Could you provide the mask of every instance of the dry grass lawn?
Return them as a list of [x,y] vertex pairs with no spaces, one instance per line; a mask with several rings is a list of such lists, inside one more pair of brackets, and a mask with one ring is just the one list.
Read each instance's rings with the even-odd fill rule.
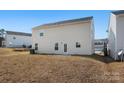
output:
[[102,57],[97,55],[91,56],[72,56],[52,55],[31,55],[27,52],[17,52],[12,50],[14,49],[10,49],[0,48],[0,82],[26,82],[24,83],[33,82],[48,82],[46,83],[53,82],[63,83],[70,82],[68,83],[89,82],[124,82],[124,63],[122,62],[113,62],[113,60],[109,58]]

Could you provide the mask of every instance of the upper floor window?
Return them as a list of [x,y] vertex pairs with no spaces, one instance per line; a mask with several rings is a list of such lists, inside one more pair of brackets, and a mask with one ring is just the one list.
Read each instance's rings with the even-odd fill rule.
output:
[[81,46],[82,45],[78,42],[76,42],[76,48],[80,48]]
[[95,45],[103,45],[105,43],[101,42],[95,42]]
[[40,32],[40,36],[43,36],[45,34],[41,33]]

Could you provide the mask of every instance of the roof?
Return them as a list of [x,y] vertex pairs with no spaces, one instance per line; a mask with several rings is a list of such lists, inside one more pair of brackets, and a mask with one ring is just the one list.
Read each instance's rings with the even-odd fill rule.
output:
[[95,41],[107,41],[109,39],[107,38],[103,39],[95,39]]
[[119,10],[117,11],[113,11],[112,13],[116,15],[123,14],[124,14],[124,10]]
[[6,33],[11,35],[15,35],[28,36],[32,36],[32,34],[30,33],[18,32],[10,31],[6,31]]
[[93,19],[93,16],[88,17],[80,18],[76,19],[66,20],[53,23],[44,24],[44,25],[37,26],[31,29],[35,29],[41,27],[52,26],[59,25],[67,23],[77,22],[84,21],[89,21]]

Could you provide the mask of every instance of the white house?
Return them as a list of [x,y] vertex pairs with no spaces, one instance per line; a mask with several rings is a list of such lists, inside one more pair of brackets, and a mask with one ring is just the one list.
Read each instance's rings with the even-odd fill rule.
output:
[[78,19],[68,20],[52,23],[41,25],[33,28],[32,31],[32,46],[36,53],[56,54],[68,54],[85,55],[90,55],[94,53],[94,30],[93,17],[85,17],[87,18],[82,18]]
[[95,51],[103,51],[103,50],[105,46],[105,43],[107,46],[108,40],[109,39],[95,39],[94,43],[95,49]]
[[5,37],[5,41],[3,41],[5,45],[3,46],[8,47],[21,47],[25,46],[28,47],[32,45],[32,34],[28,33],[19,32],[7,31],[6,32]]
[[116,61],[118,59],[118,55],[117,57],[118,52],[122,49],[124,49],[124,11],[115,11],[111,13],[109,22],[108,33],[108,38],[109,36],[108,41],[108,47],[111,58],[112,56]]

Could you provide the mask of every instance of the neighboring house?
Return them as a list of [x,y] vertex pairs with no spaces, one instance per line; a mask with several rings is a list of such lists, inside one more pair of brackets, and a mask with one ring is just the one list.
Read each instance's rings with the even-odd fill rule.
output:
[[94,28],[93,17],[87,17],[85,18],[75,19],[63,21],[58,22],[54,23],[46,24],[35,27],[32,30],[32,46],[36,53],[56,54],[67,54],[86,55],[90,55],[94,53]]
[[24,46],[28,47],[32,45],[32,34],[29,33],[17,32],[10,31],[6,31],[5,37],[5,41],[3,41],[5,47],[24,47]]
[[103,51],[105,44],[107,45],[108,39],[95,39],[94,44],[95,47],[95,51]]
[[111,58],[112,56],[116,61],[118,59],[118,55],[117,57],[118,52],[122,49],[124,49],[124,11],[115,11],[111,13],[110,18],[109,26],[108,31],[108,38],[109,36],[108,41],[108,47]]
[[3,37],[0,37],[0,47],[2,47],[4,39]]

